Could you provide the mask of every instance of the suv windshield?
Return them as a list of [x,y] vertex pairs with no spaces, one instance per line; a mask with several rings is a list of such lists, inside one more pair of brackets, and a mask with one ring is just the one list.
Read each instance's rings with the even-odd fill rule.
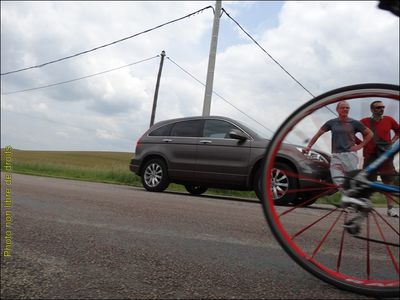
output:
[[272,134],[271,132],[267,132],[267,129],[261,127],[261,125],[258,125],[256,126],[252,124],[250,125],[246,123],[246,127],[250,129],[255,133],[256,133],[259,138],[266,139],[270,139],[272,138]]

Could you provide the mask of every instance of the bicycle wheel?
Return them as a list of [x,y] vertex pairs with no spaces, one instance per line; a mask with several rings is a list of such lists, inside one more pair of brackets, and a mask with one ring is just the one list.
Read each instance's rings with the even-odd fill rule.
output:
[[[374,193],[370,199],[374,204],[374,208],[363,221],[361,234],[356,235],[348,233],[342,225],[355,213],[350,209],[345,209],[340,206],[340,196],[338,192],[329,196],[324,196],[332,193],[332,182],[320,182],[325,188],[313,192],[315,196],[308,200],[315,203],[309,207],[307,202],[293,201],[294,207],[285,207],[276,205],[272,194],[273,184],[271,175],[279,153],[286,144],[295,144],[298,148],[306,146],[307,138],[311,138],[327,120],[335,118],[337,101],[347,100],[351,108],[349,117],[357,120],[370,115],[370,103],[374,100],[382,100],[387,107],[385,115],[390,115],[399,123],[399,86],[383,84],[363,84],[345,87],[328,92],[311,100],[294,112],[276,132],[267,150],[263,174],[262,202],[264,213],[273,233],[286,252],[302,267],[319,278],[342,289],[371,296],[392,297],[399,296],[399,218],[391,218],[386,215],[386,201],[388,196],[397,207],[399,203],[399,195]],[[330,133],[325,133],[314,146],[314,151],[304,156],[304,160],[313,160],[317,163],[322,164],[316,158],[324,152],[330,153]],[[301,178],[293,172],[294,180],[307,180],[307,178]],[[398,155],[393,159],[398,171]],[[327,162],[324,168],[330,168]]]

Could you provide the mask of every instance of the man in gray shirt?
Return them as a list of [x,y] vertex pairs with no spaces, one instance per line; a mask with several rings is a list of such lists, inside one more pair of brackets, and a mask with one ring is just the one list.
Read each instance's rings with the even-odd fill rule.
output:
[[[358,165],[358,157],[356,152],[359,150],[372,139],[373,135],[371,130],[360,122],[356,120],[349,118],[348,115],[350,108],[349,104],[345,101],[339,101],[335,110],[338,112],[338,118],[332,119],[326,122],[321,128],[313,137],[305,149],[307,153],[322,134],[330,130],[332,134],[332,157],[330,167],[331,176],[335,184],[339,186],[343,184],[345,173],[356,170]],[[356,144],[356,138],[355,134],[358,132],[362,133],[363,137],[363,141],[360,144]]]

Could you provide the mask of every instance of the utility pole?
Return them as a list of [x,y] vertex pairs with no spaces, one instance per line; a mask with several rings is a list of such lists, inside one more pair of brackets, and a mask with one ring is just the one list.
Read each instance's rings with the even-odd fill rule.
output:
[[154,123],[155,115],[157,103],[160,81],[163,65],[165,55],[165,51],[163,50],[161,53],[161,57],[159,69],[157,79],[155,90],[154,98],[153,103],[151,118],[150,123],[150,128]]
[[220,19],[221,13],[221,0],[217,0],[215,5],[214,18],[212,32],[210,49],[208,67],[205,93],[203,107],[203,116],[210,116],[211,101],[213,86],[213,82],[215,66],[217,47],[219,28]]

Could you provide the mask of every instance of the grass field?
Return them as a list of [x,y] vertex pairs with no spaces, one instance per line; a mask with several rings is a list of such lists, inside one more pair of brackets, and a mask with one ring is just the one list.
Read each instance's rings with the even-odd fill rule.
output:
[[[128,164],[132,154],[115,152],[109,152],[51,151],[23,151],[14,149],[12,163],[13,172],[18,173],[55,177],[79,179],[84,180],[115,183],[128,184],[135,185],[140,183],[139,178],[135,177],[128,169]],[[2,160],[2,166],[4,165]]]
[[[17,173],[42,176],[71,179],[75,179],[88,181],[119,184],[142,187],[140,178],[134,174],[129,170],[129,162],[133,153],[119,152],[70,151],[27,151],[12,149],[12,172]],[[231,196],[256,199],[257,198],[254,192],[228,190],[214,189],[209,189],[206,194]],[[339,203],[339,195],[337,193],[328,197],[321,198],[318,203]],[[372,201],[380,206],[385,205],[386,201],[382,195],[375,195]],[[171,184],[168,189],[172,191],[186,191],[182,185]],[[1,167],[3,172],[5,158],[4,149],[1,149]]]
[[[137,186],[141,187],[142,185],[139,177],[132,173],[129,169],[129,163],[133,153],[119,152],[72,151],[27,151],[12,149],[12,172],[16,173],[60,178],[84,180],[89,181]],[[257,198],[254,192],[209,189],[206,194],[223,195],[251,198]],[[182,185],[171,184],[168,189],[174,191],[186,191]],[[4,167],[4,149],[1,149],[1,160],[2,171]]]

